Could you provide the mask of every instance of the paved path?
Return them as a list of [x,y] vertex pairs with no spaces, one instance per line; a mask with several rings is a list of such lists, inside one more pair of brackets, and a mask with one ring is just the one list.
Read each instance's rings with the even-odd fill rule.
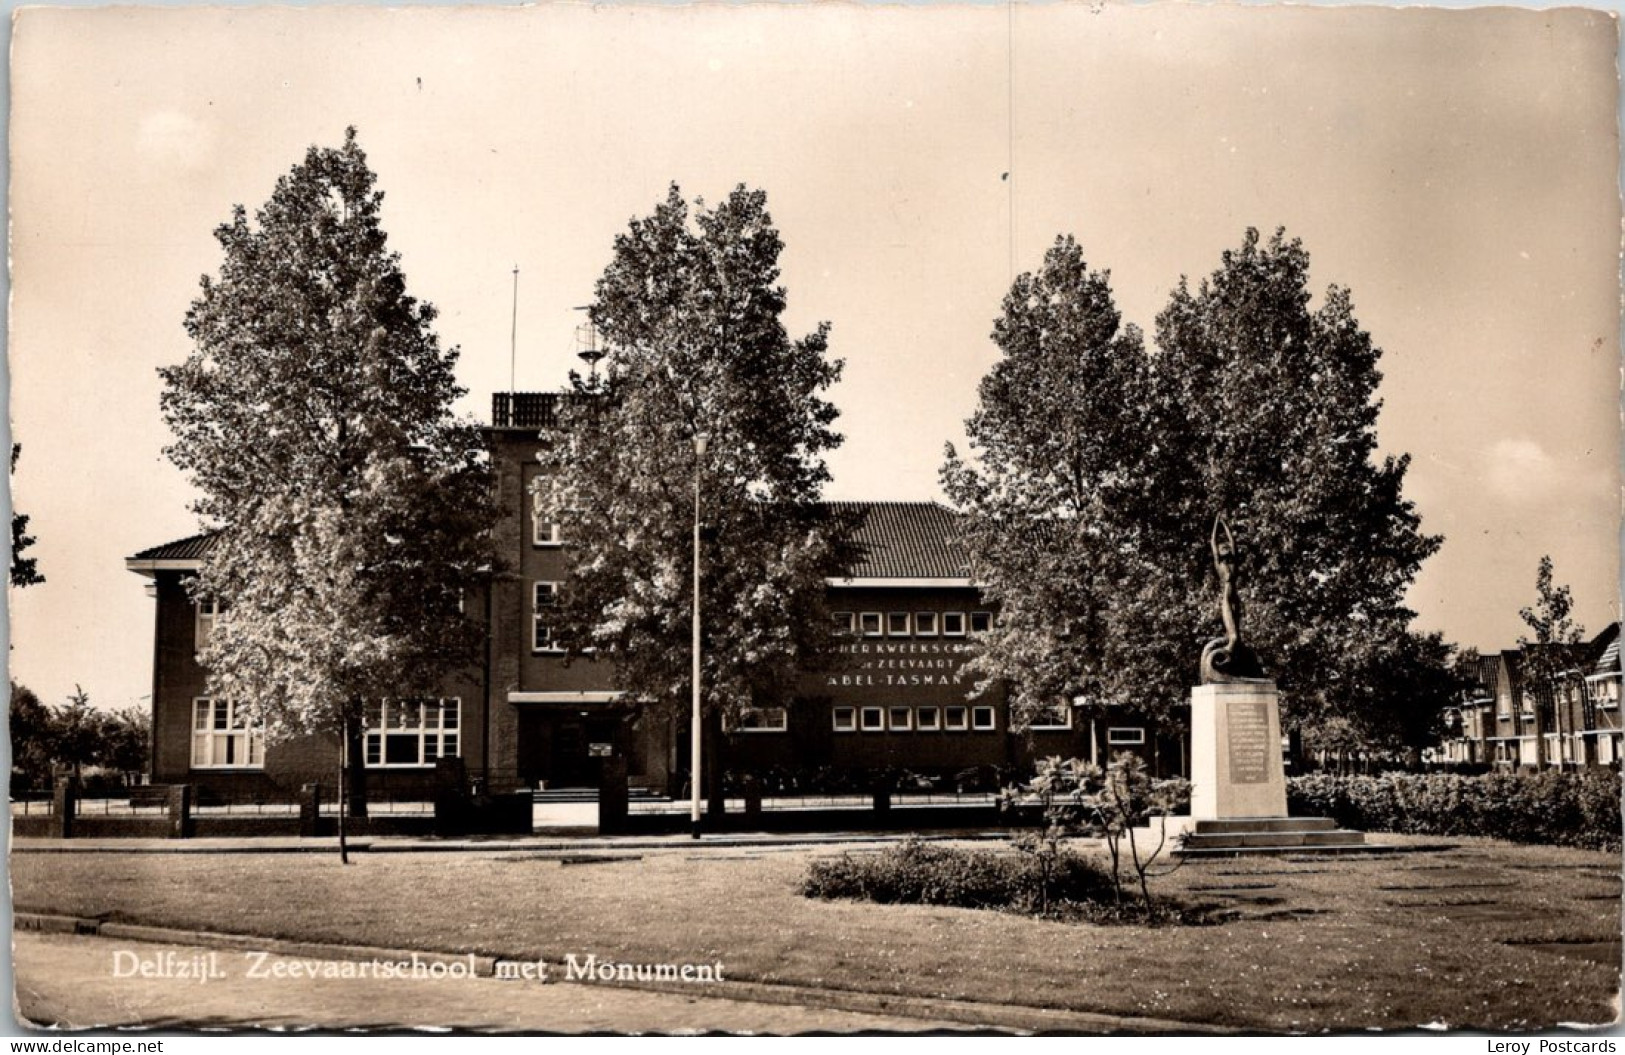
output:
[[[1007,831],[897,832],[737,833],[707,835],[696,841],[687,835],[601,836],[589,833],[510,836],[417,838],[400,836],[369,836],[349,840],[350,850],[357,853],[442,852],[632,850],[678,849],[691,852],[746,847],[884,845],[918,837],[956,841],[1008,839],[1008,830]],[[12,853],[113,853],[124,854],[311,853],[337,855],[338,841],[331,837],[264,836],[176,839],[106,838],[68,840],[31,837],[12,838],[10,846]]]
[[[768,1033],[889,1031],[898,1032],[966,1028],[952,1023],[562,982],[539,983],[488,978],[348,979],[250,977],[250,969],[272,975],[279,963],[304,972],[323,961],[216,950],[201,947],[122,941],[87,936],[17,932],[14,963],[18,1013],[25,1022],[76,1027],[134,1025],[162,1028],[324,1027],[329,1028],[440,1027],[487,1031],[686,1033],[710,1031]],[[178,964],[215,964],[223,977],[198,982],[187,978],[139,977],[141,963],[155,973],[164,967],[167,952],[171,974]]]

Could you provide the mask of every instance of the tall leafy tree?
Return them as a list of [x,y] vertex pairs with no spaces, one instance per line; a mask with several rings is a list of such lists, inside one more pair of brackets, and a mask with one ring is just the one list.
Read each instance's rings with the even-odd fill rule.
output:
[[1536,604],[1520,609],[1520,617],[1531,632],[1519,638],[1520,654],[1517,673],[1522,692],[1532,697],[1535,728],[1536,764],[1542,766],[1548,763],[1545,735],[1549,731],[1557,732],[1560,739],[1574,731],[1561,728],[1565,694],[1578,680],[1585,643],[1585,629],[1573,619],[1573,601],[1570,588],[1555,581],[1553,560],[1544,554],[1537,565]]
[[106,768],[116,772],[127,780],[135,778],[147,770],[151,756],[152,714],[148,708],[132,706],[115,710],[104,719],[103,745],[99,763]]
[[31,790],[49,787],[52,779],[51,714],[34,691],[12,680],[9,729],[13,784],[20,790]]
[[1005,682],[1019,722],[1060,701],[1081,698],[1103,704],[1135,694],[1130,582],[1141,569],[1156,570],[1140,546],[1160,541],[1155,529],[1161,511],[1148,495],[1159,453],[1146,440],[1156,426],[1150,365],[1139,329],[1122,323],[1109,285],[1109,273],[1091,269],[1076,241],[1063,236],[1047,251],[1042,269],[1016,278],[991,335],[1004,354],[980,384],[978,408],[967,423],[968,452],[964,458],[950,444],[943,474],[944,489],[961,511],[975,578],[1001,615],[991,631],[981,637],[969,669],[986,684]]
[[[30,516],[14,512],[11,527],[10,585],[15,588],[44,583],[45,577],[38,572],[37,557],[24,557],[22,552],[38,541],[27,533]],[[13,475],[20,453],[20,444],[12,444],[10,465]]]
[[1203,641],[1218,631],[1208,535],[1222,513],[1242,546],[1240,578],[1247,639],[1265,658],[1282,689],[1289,728],[1359,712],[1363,729],[1390,728],[1413,706],[1432,714],[1441,701],[1413,699],[1383,671],[1447,656],[1442,641],[1411,637],[1403,593],[1440,540],[1422,533],[1415,509],[1402,495],[1406,458],[1375,458],[1379,351],[1357,323],[1348,291],[1334,287],[1312,309],[1306,250],[1278,233],[1266,242],[1250,229],[1240,249],[1224,253],[1221,267],[1194,289],[1182,279],[1157,321],[1157,349],[1146,352],[1133,328],[1121,326],[1102,274],[1090,272],[1072,241],[1060,239],[1038,274],[1017,278],[993,336],[1005,354],[984,382],[978,411],[966,427],[974,457],[961,461],[950,451],[944,486],[966,513],[977,573],[1007,609],[1004,628],[986,638],[976,663],[984,677],[1008,681],[1021,697],[1071,693],[1164,716],[1186,698]]
[[1194,537],[1219,512],[1227,517],[1250,550],[1244,583],[1252,641],[1270,659],[1283,692],[1283,718],[1289,728],[1310,729],[1324,715],[1385,707],[1389,728],[1413,707],[1431,715],[1445,701],[1380,686],[1385,671],[1409,669],[1428,656],[1445,663],[1448,651],[1409,636],[1413,615],[1403,598],[1423,562],[1442,541],[1422,532],[1415,506],[1402,495],[1409,456],[1376,456],[1380,350],[1359,325],[1348,289],[1332,286],[1312,309],[1308,252],[1279,230],[1266,242],[1250,229],[1240,249],[1224,252],[1221,267],[1194,292],[1183,280],[1157,321],[1158,369],[1168,382],[1162,396],[1169,415],[1182,411],[1189,426],[1181,430],[1184,485],[1177,490],[1184,530]]
[[842,363],[828,354],[828,324],[793,339],[781,320],[787,293],[778,283],[781,242],[761,192],[739,187],[714,207],[697,200],[692,208],[674,184],[664,202],[616,238],[611,262],[598,282],[591,317],[609,350],[598,381],[579,379],[541,453],[538,501],[559,522],[572,565],[555,620],[555,643],[577,655],[588,652],[613,663],[621,688],[649,709],[680,713],[691,692],[692,527],[697,507],[705,529],[702,550],[702,689],[708,714],[734,714],[744,707],[785,705],[795,690],[798,673],[830,648],[824,582],[845,565],[848,532],[816,504],[829,475],[823,457],[842,440],[832,427],[838,413],[823,394],[838,379]]
[[50,742],[53,761],[58,765],[72,768],[74,782],[79,782],[84,767],[101,764],[105,753],[108,715],[93,706],[87,693],[77,684],[74,693],[64,702],[51,709],[50,726]]
[[163,370],[162,410],[176,440],[167,453],[202,492],[195,509],[220,530],[195,584],[197,595],[224,606],[204,655],[210,693],[236,700],[238,710],[265,724],[268,742],[299,734],[326,733],[348,746],[353,807],[365,806],[359,740],[367,701],[432,693],[446,673],[474,659],[481,632],[463,613],[463,593],[490,565],[487,529],[494,519],[492,492],[478,428],[454,417],[456,349],[442,349],[433,330],[434,308],[409,296],[397,253],[388,250],[374,176],[351,128],[338,149],[312,147],[251,220],[240,205],[215,234],[225,254],[218,276],[206,276],[185,321],[195,349],[184,363]]

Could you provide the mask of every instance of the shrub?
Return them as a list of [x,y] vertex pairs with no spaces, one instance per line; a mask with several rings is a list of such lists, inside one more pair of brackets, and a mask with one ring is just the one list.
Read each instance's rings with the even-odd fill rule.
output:
[[[886,903],[939,905],[972,908],[994,908],[1040,914],[1044,900],[1043,879],[1038,861],[1009,853],[954,848],[911,839],[875,854],[855,855],[849,853],[812,862],[800,890],[805,896],[824,899],[846,898]],[[1057,907],[1107,901],[1111,899],[1112,880],[1096,862],[1075,852],[1062,851],[1049,876],[1049,898]]]
[[[1138,842],[1134,828],[1173,813],[1177,803],[1189,801],[1189,784],[1181,779],[1154,780],[1142,759],[1130,752],[1119,752],[1105,769],[1078,759],[1047,758],[1038,763],[1034,778],[1024,786],[1009,788],[1001,795],[1001,806],[1009,814],[1032,802],[1042,811],[1043,827],[1038,831],[1017,836],[1012,844],[1038,861],[1042,878],[1048,878],[1063,838],[1087,833],[1103,837],[1110,859],[1115,906],[1123,904],[1121,874],[1125,851],[1137,877],[1144,913],[1156,915],[1148,881],[1152,864],[1169,844],[1159,833],[1144,847]],[[1039,886],[1047,909],[1047,881]]]
[[1587,769],[1574,772],[1499,772],[1476,776],[1395,773],[1376,776],[1335,776],[1321,773],[1288,780],[1289,809],[1293,814],[1330,816],[1347,827],[1415,834],[1492,836],[1518,842],[1562,845],[1618,851],[1621,846],[1621,774],[1610,769]]

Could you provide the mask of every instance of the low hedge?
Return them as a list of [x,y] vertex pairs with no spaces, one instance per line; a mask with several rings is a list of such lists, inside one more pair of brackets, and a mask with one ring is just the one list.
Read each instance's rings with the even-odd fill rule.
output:
[[[1038,911],[1042,901],[1042,870],[1038,859],[1030,855],[939,846],[912,839],[876,854],[848,854],[812,861],[801,888],[805,896],[826,899],[846,898],[879,902]],[[1100,864],[1077,854],[1063,851],[1055,862],[1049,890],[1049,902],[1092,903],[1114,900],[1111,878]]]
[[1396,773],[1372,776],[1307,775],[1288,779],[1289,811],[1295,815],[1330,816],[1348,828],[1446,836],[1489,836],[1519,842],[1561,845],[1618,851],[1621,847],[1621,777],[1616,770],[1591,768],[1572,772],[1499,772],[1476,776]]

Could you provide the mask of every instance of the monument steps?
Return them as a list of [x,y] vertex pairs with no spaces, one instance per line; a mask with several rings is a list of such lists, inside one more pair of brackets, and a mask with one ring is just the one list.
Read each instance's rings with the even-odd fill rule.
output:
[[1364,832],[1337,828],[1335,822],[1328,818],[1271,817],[1267,818],[1233,818],[1196,820],[1186,834],[1182,846],[1175,852],[1184,857],[1230,855],[1243,852],[1252,853],[1338,851],[1366,848]]
[[1219,819],[1203,819],[1196,822],[1198,831],[1204,834],[1221,834],[1255,832],[1293,832],[1330,831],[1338,829],[1336,822],[1332,818],[1271,816],[1267,817],[1234,817]]

